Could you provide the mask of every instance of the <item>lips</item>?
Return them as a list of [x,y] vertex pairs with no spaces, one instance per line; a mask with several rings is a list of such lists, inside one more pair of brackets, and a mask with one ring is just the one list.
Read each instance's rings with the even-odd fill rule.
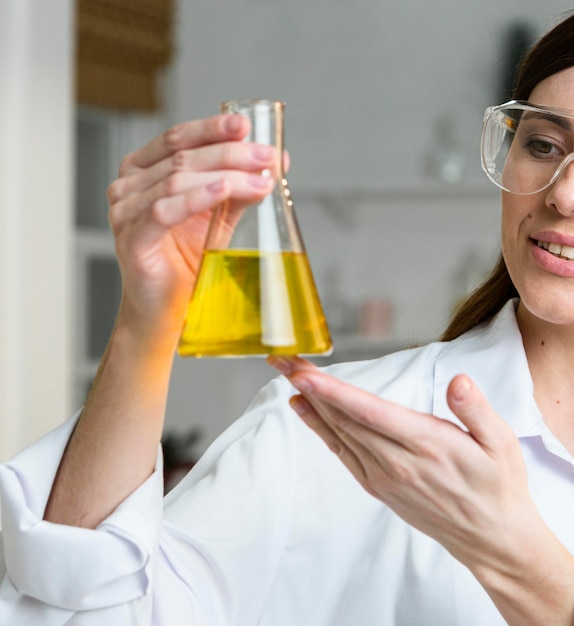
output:
[[538,247],[542,248],[558,258],[566,260],[574,260],[574,247],[567,245],[562,245],[555,243],[548,242],[537,240],[536,242]]

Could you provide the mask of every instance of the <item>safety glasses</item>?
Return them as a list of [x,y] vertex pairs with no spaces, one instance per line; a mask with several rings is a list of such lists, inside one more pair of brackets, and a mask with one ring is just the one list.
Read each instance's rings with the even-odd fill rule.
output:
[[542,191],[554,183],[574,160],[574,111],[536,105],[521,101],[512,101],[487,109],[484,116],[481,146],[481,154],[482,168],[490,180],[501,189],[516,194],[532,194]]

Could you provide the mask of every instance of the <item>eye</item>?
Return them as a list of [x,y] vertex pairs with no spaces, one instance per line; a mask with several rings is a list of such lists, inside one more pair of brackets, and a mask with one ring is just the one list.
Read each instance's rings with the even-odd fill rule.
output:
[[544,138],[531,137],[524,143],[524,147],[530,155],[536,158],[547,159],[563,155],[562,148],[552,141]]

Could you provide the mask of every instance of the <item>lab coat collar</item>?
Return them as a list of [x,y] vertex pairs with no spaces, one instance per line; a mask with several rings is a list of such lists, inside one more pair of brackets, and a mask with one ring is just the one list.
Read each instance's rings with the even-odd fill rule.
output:
[[546,434],[547,429],[534,399],[533,384],[526,357],[520,331],[517,324],[515,311],[518,300],[514,299],[508,302],[493,320],[486,325],[472,330],[446,345],[436,362],[434,382],[434,414],[452,421],[460,425],[460,422],[450,410],[446,401],[446,390],[449,383],[456,374],[465,373],[477,384],[497,413],[509,423],[518,437],[523,437]]

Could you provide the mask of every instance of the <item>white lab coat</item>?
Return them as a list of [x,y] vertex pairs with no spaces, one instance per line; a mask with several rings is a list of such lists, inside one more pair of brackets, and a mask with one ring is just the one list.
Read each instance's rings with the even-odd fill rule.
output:
[[[325,445],[287,406],[292,388],[282,376],[265,387],[248,410],[209,449],[187,478],[161,504],[161,474],[159,470],[94,531],[58,526],[40,520],[60,458],[74,423],[72,419],[0,469],[5,566],[0,557],[0,626],[122,625],[155,626],[423,626],[494,626],[505,623],[473,575],[436,542],[403,522],[383,504],[366,493]],[[491,324],[449,343],[436,343],[375,360],[331,366],[332,373],[364,388],[414,408],[456,421],[445,402],[445,389],[453,376],[463,371],[470,375],[519,436],[528,471],[531,493],[544,519],[570,551],[574,546],[574,460],[545,425],[533,398],[532,384],[511,301]]]

